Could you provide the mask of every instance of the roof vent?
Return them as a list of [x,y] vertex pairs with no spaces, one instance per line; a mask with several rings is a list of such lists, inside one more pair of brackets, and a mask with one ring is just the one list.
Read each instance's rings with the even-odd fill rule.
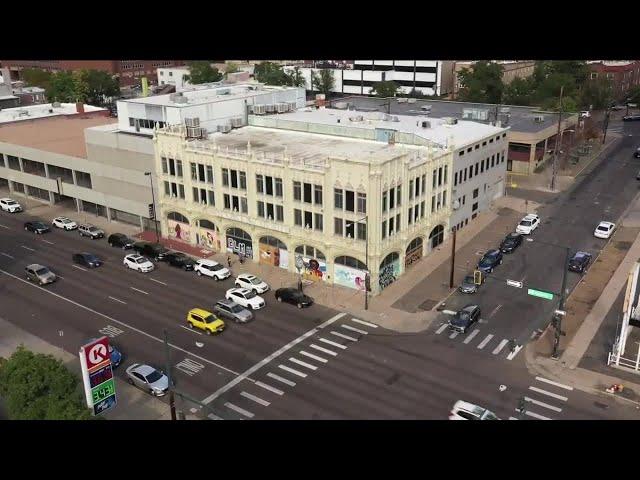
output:
[[537,123],[544,123],[545,119],[546,118],[542,115],[536,115],[534,118],[534,122]]

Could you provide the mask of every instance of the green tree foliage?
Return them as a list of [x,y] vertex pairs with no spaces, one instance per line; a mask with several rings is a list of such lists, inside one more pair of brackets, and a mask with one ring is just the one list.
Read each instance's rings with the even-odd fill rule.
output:
[[631,89],[630,90],[628,94],[628,102],[631,103],[636,103],[636,104],[640,103],[640,86],[636,86]]
[[51,102],[75,102],[77,98],[76,91],[77,84],[72,72],[68,71],[61,71],[52,74],[49,84],[45,91],[47,99]]
[[305,79],[302,73],[299,68],[300,67],[295,67],[288,75],[288,85],[298,87],[305,87],[306,83]]
[[485,61],[479,61],[474,64],[473,69],[465,68],[458,73],[458,77],[461,87],[459,93],[459,97],[461,101],[476,102],[497,103],[501,102],[504,86],[502,79],[504,69],[501,64]]
[[225,75],[232,74],[230,73],[235,73],[239,71],[239,68],[237,64],[233,62],[231,62],[227,64],[225,70]]
[[52,76],[51,72],[40,69],[29,68],[22,71],[22,77],[24,81],[27,85],[32,86],[40,87],[46,89],[49,85]]
[[311,80],[312,88],[313,90],[324,94],[327,96],[331,93],[333,89],[335,84],[335,80],[331,69],[321,69],[317,72],[312,72]]
[[91,105],[102,106],[109,103],[109,99],[119,96],[120,90],[117,80],[106,72],[92,69],[90,70],[81,70],[80,81],[84,83],[83,91],[86,96],[86,102]]
[[396,82],[392,81],[382,81],[374,84],[372,91],[376,96],[384,98],[393,97],[398,94],[399,86]]
[[254,76],[257,81],[270,85],[288,85],[290,80],[287,74],[283,70],[281,66],[272,62],[265,61],[258,64],[254,67]]
[[193,85],[220,81],[223,77],[217,68],[211,66],[210,61],[194,61],[188,63],[190,73],[184,76],[184,80],[187,81]]
[[503,92],[502,103],[513,105],[530,105],[535,91],[535,87],[533,78],[522,78],[518,77],[510,81],[512,82],[505,86]]
[[600,77],[593,80],[587,81],[581,92],[581,104],[585,109],[591,107],[596,110],[604,109],[610,106],[614,100],[614,95],[613,86],[610,80],[604,77]]
[[20,346],[10,358],[0,363],[0,394],[3,398],[9,418],[19,420],[79,420],[91,418],[90,412],[86,407],[79,386],[80,382],[72,373],[68,371],[62,362],[50,355],[36,354]]

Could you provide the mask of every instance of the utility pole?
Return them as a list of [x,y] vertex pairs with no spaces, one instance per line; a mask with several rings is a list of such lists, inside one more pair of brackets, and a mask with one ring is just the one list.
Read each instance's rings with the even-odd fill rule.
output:
[[450,278],[449,287],[452,288],[454,287],[454,278],[455,258],[456,236],[457,231],[456,227],[453,227],[452,231],[453,235],[452,242],[451,265],[450,272]]
[[[554,339],[554,344],[552,358],[558,359],[559,355],[559,351],[560,337],[564,335],[562,331],[562,315],[554,314],[553,323],[555,332]],[[566,247],[566,254],[565,261],[559,305],[558,309],[562,311],[564,310],[566,286],[567,280],[567,274],[569,266],[571,250],[570,247]]]
[[560,110],[558,118],[558,123],[556,139],[554,155],[552,171],[551,190],[555,190],[555,183],[556,179],[558,158],[561,127],[562,111],[562,107],[563,92],[564,86],[561,86],[559,104],[560,102]]
[[169,403],[171,416],[171,420],[177,420],[176,413],[174,393],[173,389],[171,373],[170,353],[170,349],[168,339],[168,334],[167,329],[164,329],[165,356],[166,362],[166,372],[168,380],[169,399]]
[[155,198],[153,185],[152,174],[151,172],[144,172],[145,176],[149,176],[150,180],[152,197],[153,214],[153,218],[152,219],[150,219],[154,221],[156,236],[156,243],[159,243],[159,236],[157,216]]
[[[365,223],[365,258],[367,269],[370,272],[369,261],[369,253],[368,248],[369,244],[368,239],[368,215],[364,217]],[[370,287],[370,274],[371,273],[367,273],[368,281],[365,278],[365,300],[364,309],[368,311],[368,290]]]
[[603,124],[603,139],[602,144],[604,144],[606,140],[606,137],[608,126],[610,114],[610,107],[608,107],[606,112],[605,117]]

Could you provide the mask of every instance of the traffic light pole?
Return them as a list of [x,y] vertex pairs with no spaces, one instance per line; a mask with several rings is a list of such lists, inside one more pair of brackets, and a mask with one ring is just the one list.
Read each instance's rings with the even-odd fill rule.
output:
[[168,334],[167,329],[164,329],[164,341],[165,345],[166,365],[167,375],[168,381],[169,401],[171,420],[177,420],[176,413],[174,391],[172,383],[171,371],[170,354],[170,349],[168,339]]
[[152,196],[153,216],[154,217],[150,219],[154,221],[156,236],[156,243],[159,243],[159,237],[158,224],[156,212],[156,208],[154,191],[152,175],[151,172],[145,172],[145,176],[149,176],[150,180],[151,190]]
[[455,226],[452,230],[453,230],[452,246],[451,261],[450,277],[449,288],[453,288],[454,286],[454,278],[455,258],[456,238],[456,234],[457,230]]
[[[560,337],[564,335],[562,331],[562,315],[556,314],[554,311],[554,317],[552,321],[555,331],[552,358],[557,359],[559,356],[559,351]],[[557,308],[561,311],[564,311],[565,297],[568,270],[570,261],[571,251],[569,247],[566,247],[566,254],[562,284],[560,295],[559,307]]]

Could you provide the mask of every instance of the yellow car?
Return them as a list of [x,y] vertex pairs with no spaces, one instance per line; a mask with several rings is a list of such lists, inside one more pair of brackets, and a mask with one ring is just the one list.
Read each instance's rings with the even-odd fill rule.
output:
[[198,328],[205,331],[209,335],[222,332],[224,330],[225,326],[224,322],[218,318],[211,312],[198,308],[194,308],[189,311],[187,317],[187,323],[190,328]]

